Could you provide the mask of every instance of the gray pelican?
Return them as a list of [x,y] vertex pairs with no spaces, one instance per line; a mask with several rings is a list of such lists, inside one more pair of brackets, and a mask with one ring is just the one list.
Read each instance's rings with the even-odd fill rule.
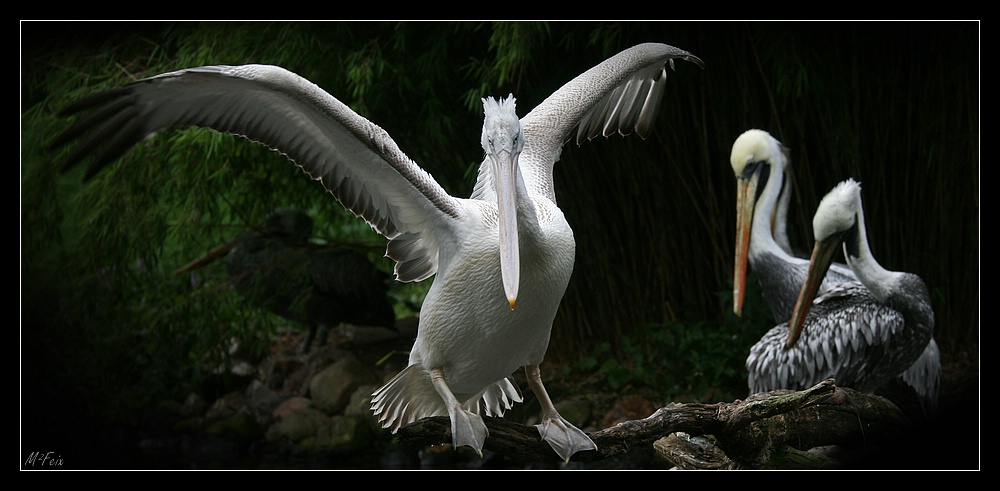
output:
[[[877,263],[868,245],[859,184],[850,178],[838,185],[821,200],[813,220],[815,243],[807,276],[803,284],[790,321],[773,328],[752,349],[746,363],[751,393],[781,388],[797,389],[807,387],[831,376],[841,385],[861,390],[876,392],[900,377],[909,378],[927,406],[932,407],[936,400],[940,376],[940,366],[936,345],[933,341],[934,315],[926,285],[916,274],[886,270]],[[844,283],[817,298],[816,293],[837,249],[841,244],[848,265],[860,281]]]
[[[758,279],[776,323],[789,320],[796,299],[807,272],[809,260],[793,255],[786,232],[787,215],[791,192],[790,165],[787,148],[767,132],[759,129],[751,129],[740,135],[732,146],[730,161],[737,181],[737,225],[734,276],[734,313],[740,316],[745,295],[748,261]],[[854,280],[854,274],[845,265],[833,264],[819,291],[826,291],[843,282]]]
[[[786,232],[787,216],[792,186],[790,161],[787,148],[765,130],[752,129],[743,133],[734,141],[730,161],[737,180],[737,210],[736,265],[734,269],[734,313],[740,314],[745,291],[746,267],[748,261],[758,279],[773,316],[778,323],[790,319],[809,267],[809,261],[793,254]],[[928,415],[934,413],[937,396],[937,382],[940,372],[939,349],[932,338],[921,357],[893,383],[900,385],[899,393],[913,391],[920,402],[922,412]],[[830,291],[862,287],[853,271],[846,265],[832,262],[817,289],[818,297]],[[805,388],[814,384],[792,387],[781,385],[767,373],[757,373],[751,368],[748,383],[751,393],[780,388]],[[781,345],[783,329],[777,327],[761,339],[759,343]],[[746,366],[757,363],[752,352]]]
[[330,328],[345,323],[394,329],[395,313],[387,297],[388,275],[378,270],[366,256],[343,246],[314,244],[310,242],[313,228],[313,219],[299,209],[279,208],[266,218],[262,224],[212,249],[205,255],[178,269],[176,273],[181,274],[206,265],[223,255],[228,274],[237,292],[255,306],[262,307],[282,317],[308,326],[308,332],[299,353],[308,353],[315,338],[319,335],[318,347],[324,345]]
[[556,203],[551,173],[563,145],[576,133],[577,142],[612,133],[648,135],[666,84],[667,72],[677,58],[705,66],[694,54],[668,45],[648,43],[626,49],[569,81],[519,120],[514,97],[482,100],[485,115],[481,142],[485,155],[470,199],[454,197],[404,154],[386,132],[312,83],[282,68],[262,65],[197,67],[147,78],[73,104],[64,113],[92,110],[77,120],[54,143],[59,145],[92,131],[68,158],[68,166],[102,145],[87,174],[113,160],[131,146],[165,127],[196,125],[241,135],[281,152],[326,188],[338,201],[389,239],[385,256],[395,260],[395,278],[400,281],[420,281],[437,274],[422,304],[417,335],[407,367],[373,394],[371,408],[381,424],[395,432],[399,427],[429,416],[449,415],[454,446],[469,446],[481,453],[488,431],[480,414],[500,416],[522,397],[510,374],[523,366],[529,386],[543,408],[538,432],[560,457],[568,461],[574,453],[597,448],[590,437],[560,416],[542,384],[539,368],[547,348],[554,317],[576,261],[574,234]]

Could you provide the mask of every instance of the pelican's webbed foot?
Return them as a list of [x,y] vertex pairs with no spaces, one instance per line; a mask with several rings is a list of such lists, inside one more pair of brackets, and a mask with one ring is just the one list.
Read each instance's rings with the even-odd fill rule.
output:
[[451,423],[452,439],[453,446],[457,448],[464,445],[469,446],[475,450],[480,457],[483,457],[482,449],[489,432],[482,418],[478,415],[465,410],[458,406],[449,406],[448,410]]
[[587,434],[564,419],[557,411],[541,381],[540,372],[537,365],[525,366],[525,371],[529,385],[542,406],[542,423],[535,425],[544,441],[567,463],[575,452],[589,450],[597,450],[597,446]]
[[553,417],[549,418],[539,424],[535,425],[544,441],[567,463],[575,452],[589,450],[597,450],[597,446],[587,434],[557,414]]
[[472,447],[482,457],[482,449],[489,432],[484,422],[480,416],[464,409],[446,383],[442,368],[430,369],[431,380],[435,389],[444,401],[450,418],[453,446],[457,448],[464,445]]

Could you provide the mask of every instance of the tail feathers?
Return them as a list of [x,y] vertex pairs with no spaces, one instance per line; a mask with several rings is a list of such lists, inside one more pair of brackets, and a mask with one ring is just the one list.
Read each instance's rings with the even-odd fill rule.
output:
[[512,408],[514,403],[519,403],[523,401],[522,395],[516,384],[514,384],[511,377],[507,377],[487,387],[478,396],[471,399],[466,404],[468,410],[470,405],[479,406],[478,402],[481,400],[487,416],[503,417],[505,411]]
[[426,417],[448,415],[447,410],[441,398],[434,389],[428,373],[423,370],[417,365],[410,365],[373,393],[370,408],[383,428],[390,428],[394,434],[400,427]]
[[940,391],[941,367],[939,347],[933,337],[919,358],[905,371],[898,377],[918,395],[925,413],[928,417],[932,416],[937,412],[938,396]]
[[[409,365],[383,386],[373,392],[370,407],[382,427],[390,429],[393,434],[401,427],[424,418],[436,416],[447,416],[448,412],[443,400],[434,389],[429,373],[417,365]],[[484,411],[487,416],[503,417],[504,412],[523,400],[522,394],[510,376],[486,387],[462,405],[465,410],[477,415]]]

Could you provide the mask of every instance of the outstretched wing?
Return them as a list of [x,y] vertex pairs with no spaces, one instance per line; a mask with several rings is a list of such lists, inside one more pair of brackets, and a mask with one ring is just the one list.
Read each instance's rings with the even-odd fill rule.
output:
[[84,99],[64,109],[63,115],[85,113],[52,143],[58,147],[80,138],[65,165],[72,166],[94,154],[86,175],[90,176],[119,157],[133,145],[168,127],[198,126],[240,135],[279,151],[319,182],[341,203],[390,240],[386,255],[396,260],[395,273],[399,281],[418,281],[433,275],[437,271],[438,243],[452,238],[440,236],[453,230],[452,223],[463,213],[459,202],[449,194],[428,174],[403,153],[383,129],[364,118],[313,83],[283,68],[265,65],[206,66],[157,75]]

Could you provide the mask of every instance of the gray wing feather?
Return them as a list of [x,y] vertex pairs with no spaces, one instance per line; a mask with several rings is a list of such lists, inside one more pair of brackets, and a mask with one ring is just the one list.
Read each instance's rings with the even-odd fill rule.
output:
[[[838,296],[830,293],[820,302],[814,302],[799,340],[791,349],[784,349],[789,326],[785,323],[772,328],[752,347],[746,362],[748,373],[748,387],[752,393],[781,389],[801,390],[812,386],[828,378],[834,378],[839,385],[865,391],[874,390],[905,371],[915,359],[907,356],[907,350],[896,346],[904,336],[898,336],[904,328],[904,319],[898,311],[878,303],[859,283],[856,287],[843,286]],[[781,385],[771,385],[777,379]]]
[[[198,67],[155,76],[88,98],[67,108],[63,113],[87,112],[52,144],[60,146],[75,138],[83,138],[66,163],[71,166],[96,151],[88,175],[121,156],[128,148],[161,130],[177,126],[199,126],[240,135],[280,152],[317,180],[347,208],[367,221],[373,228],[391,240],[386,254],[397,261],[396,272],[399,281],[422,280],[436,271],[438,237],[433,233],[447,233],[449,221],[462,213],[457,203],[432,177],[408,158],[384,130],[361,116],[311,82],[281,67],[260,65]],[[399,237],[405,237],[405,248],[392,242]]]
[[684,59],[704,68],[704,63],[691,53],[665,44],[645,43],[624,50],[569,81],[521,119],[525,137],[525,145],[521,158],[521,165],[529,188],[555,201],[552,179],[552,166],[559,156],[562,147],[571,137],[575,129],[579,140],[618,132],[626,136],[634,131],[647,136],[657,113],[665,86],[666,64],[673,68],[673,59]]

